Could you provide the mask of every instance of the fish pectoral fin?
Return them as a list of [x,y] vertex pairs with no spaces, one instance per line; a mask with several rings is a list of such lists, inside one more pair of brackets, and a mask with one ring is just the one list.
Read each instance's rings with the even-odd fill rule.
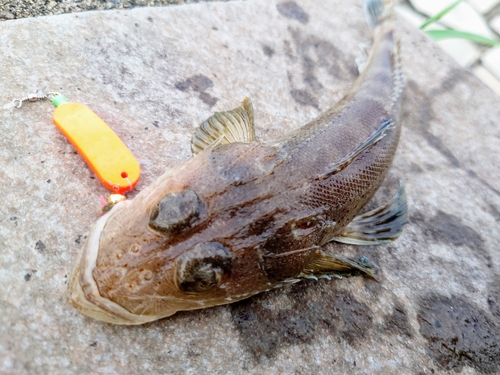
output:
[[321,278],[341,278],[345,276],[351,276],[364,273],[378,281],[379,279],[377,275],[377,267],[364,256],[359,259],[338,255],[330,254],[320,249],[315,251],[311,259],[300,273],[299,277],[316,279]]
[[401,234],[403,225],[407,222],[407,202],[404,188],[401,183],[398,191],[392,199],[382,206],[355,217],[351,223],[345,227],[343,232],[330,240],[343,243],[358,245],[372,245],[384,243],[394,240]]
[[245,98],[241,106],[229,111],[221,112],[216,112],[206,120],[196,129],[192,139],[191,146],[193,154],[197,154],[215,143],[221,144],[237,142],[249,143],[255,141],[255,136],[253,110],[252,102],[249,98]]

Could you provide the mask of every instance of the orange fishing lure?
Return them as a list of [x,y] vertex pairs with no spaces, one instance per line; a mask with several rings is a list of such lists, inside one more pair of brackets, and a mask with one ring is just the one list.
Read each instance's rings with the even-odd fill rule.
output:
[[15,107],[20,107],[24,101],[37,101],[49,98],[56,107],[53,116],[53,121],[58,130],[62,133],[77,150],[104,186],[115,193],[123,194],[133,189],[136,185],[140,177],[140,166],[128,148],[105,122],[96,114],[83,104],[68,102],[64,96],[58,93],[52,93],[47,95],[41,94],[34,94],[14,101]]

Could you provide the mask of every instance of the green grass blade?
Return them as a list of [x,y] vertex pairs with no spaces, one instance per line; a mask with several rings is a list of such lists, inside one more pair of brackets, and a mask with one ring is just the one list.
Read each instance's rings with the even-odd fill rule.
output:
[[440,40],[450,38],[457,38],[466,39],[478,43],[491,46],[500,46],[500,41],[491,39],[475,34],[461,31],[453,30],[429,30],[425,32],[433,39],[436,40]]
[[463,1],[459,0],[447,7],[436,15],[430,18],[423,24],[420,27],[422,30],[429,25],[437,21],[453,9],[460,3]]

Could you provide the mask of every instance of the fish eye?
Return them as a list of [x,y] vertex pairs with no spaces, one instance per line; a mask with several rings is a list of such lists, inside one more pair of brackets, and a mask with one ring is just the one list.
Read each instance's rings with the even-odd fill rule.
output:
[[167,194],[153,209],[150,214],[149,227],[154,230],[166,235],[169,235],[178,233],[194,224],[199,218],[204,209],[204,201],[192,190],[188,189],[182,192]]
[[193,249],[184,253],[177,259],[175,277],[175,283],[180,291],[188,293],[197,293],[209,290],[219,285],[224,275],[230,271],[231,265],[231,256],[229,250],[217,241],[196,245]]

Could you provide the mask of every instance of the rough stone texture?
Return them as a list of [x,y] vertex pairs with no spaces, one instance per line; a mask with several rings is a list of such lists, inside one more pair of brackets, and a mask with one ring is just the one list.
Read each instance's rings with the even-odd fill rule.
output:
[[0,20],[7,20],[20,18],[55,15],[66,13],[74,13],[91,10],[124,9],[140,6],[176,5],[178,4],[209,1],[217,1],[215,0],[0,0]]
[[166,169],[190,157],[189,139],[196,125],[215,111],[235,107],[245,95],[253,98],[258,138],[269,141],[307,122],[341,97],[357,75],[354,62],[359,42],[369,43],[370,35],[364,23],[360,1],[297,2],[260,0],[243,2],[207,3],[166,8],[100,12],[4,22],[0,24],[1,109],[0,170],[2,204],[0,213],[0,374],[42,374],[235,373],[455,374],[500,373],[500,337],[500,175],[500,100],[472,74],[459,67],[423,34],[399,21],[397,26],[407,84],[403,114],[404,126],[400,145],[389,178],[371,205],[384,201],[396,189],[398,178],[406,184],[411,219],[396,243],[374,247],[332,245],[332,251],[367,256],[381,266],[381,283],[360,277],[335,281],[307,281],[227,306],[177,314],[171,318],[137,327],[113,326],[85,318],[66,303],[67,279],[89,227],[99,213],[98,195],[106,193],[75,151],[51,124],[52,105],[47,102],[30,103],[13,110],[10,100],[35,90],[60,91],[70,99],[89,105],[124,139],[143,166],[143,176],[137,190],[143,189]]

